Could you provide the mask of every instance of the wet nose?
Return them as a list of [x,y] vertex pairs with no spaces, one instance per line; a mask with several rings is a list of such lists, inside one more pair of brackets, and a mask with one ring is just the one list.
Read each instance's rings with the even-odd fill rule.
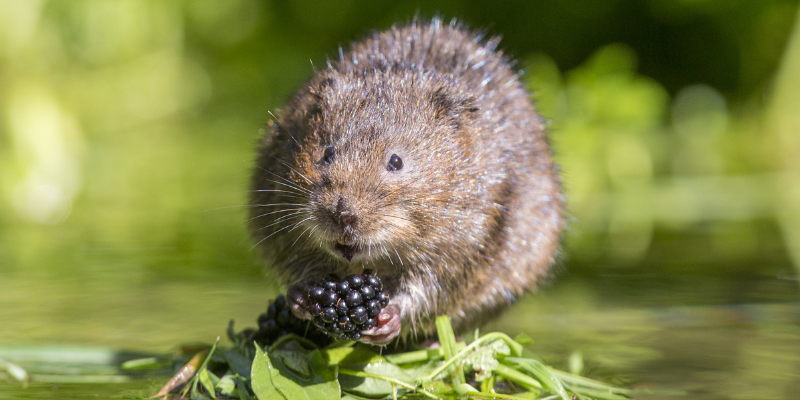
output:
[[340,197],[337,203],[336,211],[335,212],[335,216],[343,227],[352,226],[357,222],[357,217],[354,211],[349,207],[344,199]]

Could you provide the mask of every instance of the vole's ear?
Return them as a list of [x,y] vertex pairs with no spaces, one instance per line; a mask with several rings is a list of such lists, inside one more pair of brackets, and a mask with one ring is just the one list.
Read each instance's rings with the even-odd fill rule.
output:
[[470,95],[465,95],[453,91],[444,85],[431,92],[430,100],[434,110],[434,115],[437,120],[448,120],[458,127],[467,124],[477,117],[479,110],[476,99]]
[[332,77],[326,77],[317,82],[311,82],[308,92],[311,97],[318,104],[322,104],[325,100],[325,93],[331,90],[335,90],[336,82]]
[[305,137],[309,135],[320,138],[323,133],[319,128],[324,124],[323,120],[325,116],[324,110],[328,107],[332,97],[334,96],[333,92],[338,89],[338,83],[334,77],[324,76],[316,77],[310,81],[305,93],[300,99],[302,105],[298,108],[300,111],[296,118],[297,123],[298,137]]

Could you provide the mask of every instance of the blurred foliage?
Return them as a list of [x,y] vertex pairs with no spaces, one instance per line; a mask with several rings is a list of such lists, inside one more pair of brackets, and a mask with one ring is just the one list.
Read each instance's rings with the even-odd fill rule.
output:
[[[613,304],[647,306],[797,300],[797,268],[800,262],[800,35],[796,0],[565,0],[491,2],[273,1],[96,1],[0,0],[0,283],[0,343],[52,340],[159,348],[179,340],[204,339],[221,332],[230,317],[250,322],[278,286],[264,276],[245,226],[248,179],[258,130],[328,55],[372,29],[381,29],[415,15],[457,17],[472,27],[503,35],[502,48],[516,59],[541,112],[549,121],[571,217],[558,284],[549,289],[559,301],[542,301],[547,310],[589,310]],[[536,309],[535,301],[525,299],[522,310]]]

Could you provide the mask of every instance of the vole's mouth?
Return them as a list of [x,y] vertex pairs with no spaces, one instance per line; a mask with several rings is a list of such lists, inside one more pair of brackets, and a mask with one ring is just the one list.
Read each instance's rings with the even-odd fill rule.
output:
[[362,251],[362,247],[359,245],[351,241],[348,243],[337,241],[334,246],[334,250],[349,261],[353,261],[352,260],[354,256]]

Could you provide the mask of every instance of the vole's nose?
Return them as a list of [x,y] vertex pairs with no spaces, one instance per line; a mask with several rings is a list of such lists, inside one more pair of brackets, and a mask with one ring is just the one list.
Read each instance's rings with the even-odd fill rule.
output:
[[355,213],[352,208],[347,205],[347,203],[343,197],[340,197],[337,203],[336,211],[334,215],[338,220],[342,227],[350,227],[354,225],[357,221],[357,217]]

